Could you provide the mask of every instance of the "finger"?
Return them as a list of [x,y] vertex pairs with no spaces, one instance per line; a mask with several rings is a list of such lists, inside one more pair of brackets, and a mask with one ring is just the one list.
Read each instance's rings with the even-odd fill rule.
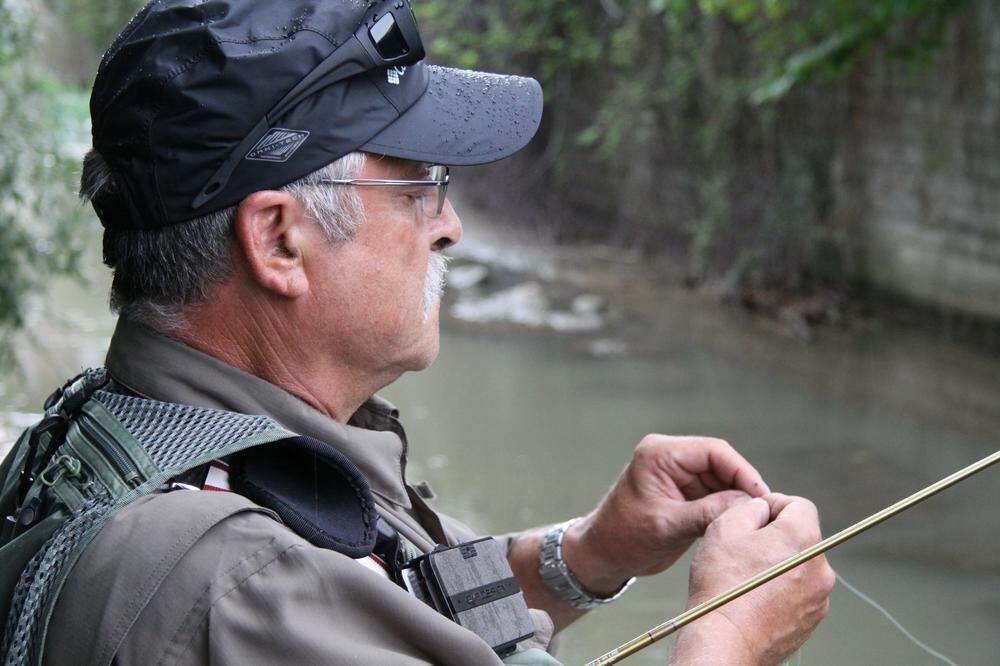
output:
[[702,484],[711,492],[717,492],[731,488],[731,486],[720,479],[712,473],[707,473],[701,474],[698,477]]
[[710,494],[705,497],[679,505],[676,511],[675,521],[678,529],[683,536],[696,537],[703,535],[707,527],[735,504],[751,500],[749,496],[741,491],[734,491],[730,490]]
[[767,525],[770,520],[770,508],[767,502],[761,498],[753,498],[746,501],[736,501],[711,524],[711,529],[720,531],[728,537],[750,533],[760,529]]
[[[703,484],[712,490],[727,489],[741,490],[754,497],[765,495],[770,491],[759,472],[726,441],[714,438],[693,438],[688,438],[678,452],[678,464],[690,474],[701,476]],[[710,482],[707,477],[713,477]]]
[[770,507],[772,520],[778,516],[785,507],[798,498],[796,497],[780,493],[770,493],[762,497],[768,502]]
[[725,446],[715,445],[710,453],[710,459],[713,471],[723,482],[728,482],[729,487],[743,491],[754,497],[762,496],[769,493],[770,489],[759,472],[741,455],[727,443],[720,440],[711,440]]
[[690,477],[685,483],[677,485],[683,495],[684,499],[694,500],[702,498],[713,492],[703,481],[700,474]]
[[796,520],[805,520],[818,522],[818,511],[814,503],[804,497],[784,495],[779,493],[773,493],[763,499],[768,500],[774,520],[784,519],[789,521]]
[[683,500],[697,499],[703,497],[711,492],[698,475],[708,467],[703,450],[699,455],[697,442],[703,438],[679,437],[651,434],[643,438],[636,447],[633,459],[626,471],[639,470],[638,479],[648,482],[659,492],[666,492],[672,499]]
[[[775,528],[780,529],[790,534],[794,534],[799,542],[804,545],[810,545],[817,542],[821,539],[821,533],[817,508],[811,501],[800,497],[788,497],[788,501],[783,503],[777,513],[771,523]],[[776,505],[781,504],[780,500]]]

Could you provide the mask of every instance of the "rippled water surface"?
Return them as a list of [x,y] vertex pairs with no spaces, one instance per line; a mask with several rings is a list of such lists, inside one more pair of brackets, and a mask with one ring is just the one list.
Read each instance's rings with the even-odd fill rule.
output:
[[[592,359],[575,352],[562,339],[483,335],[470,331],[446,332],[441,359],[429,372],[403,378],[388,394],[408,412],[415,459],[410,476],[429,478],[440,495],[438,505],[476,525],[498,532],[579,515],[594,505],[628,457],[632,446],[645,432],[710,433],[728,438],[762,471],[773,489],[809,496],[820,506],[825,534],[835,532],[997,448],[998,362],[962,351],[938,349],[932,341],[901,333],[888,340],[844,340],[814,346],[726,331],[726,316],[709,315],[693,326],[681,303],[669,309],[678,322],[669,351],[655,358]],[[994,507],[1000,469],[993,468],[830,553],[833,566],[851,583],[886,607],[917,637],[960,664],[997,664],[995,635],[1000,622],[1000,519]],[[829,617],[792,664],[933,664],[942,662],[922,652],[865,603],[838,586]],[[681,568],[636,586],[618,605],[587,617],[566,634],[562,655],[568,663],[582,663],[684,609],[686,572]],[[634,663],[662,664],[666,648],[656,648],[632,659]],[[733,335],[749,339],[734,346]]]

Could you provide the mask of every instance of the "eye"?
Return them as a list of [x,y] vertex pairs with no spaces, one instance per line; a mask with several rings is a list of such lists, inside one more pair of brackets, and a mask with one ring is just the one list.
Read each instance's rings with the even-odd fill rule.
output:
[[424,200],[426,193],[421,190],[426,188],[416,188],[402,192],[406,207],[421,210],[424,204]]
[[435,188],[419,186],[409,189],[403,192],[403,196],[406,198],[407,206],[419,213],[423,214],[430,210],[434,210],[436,206],[436,195]]

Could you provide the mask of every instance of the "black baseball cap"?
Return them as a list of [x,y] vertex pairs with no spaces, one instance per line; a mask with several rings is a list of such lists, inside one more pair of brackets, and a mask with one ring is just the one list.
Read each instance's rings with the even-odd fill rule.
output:
[[285,185],[355,150],[418,161],[454,165],[482,164],[505,158],[522,148],[537,131],[542,111],[542,89],[534,79],[427,65],[409,0],[155,0],[140,11],[107,51],[98,70],[90,102],[93,144],[110,168],[117,196],[95,196],[92,204],[106,227],[159,228],[235,205],[251,192]]

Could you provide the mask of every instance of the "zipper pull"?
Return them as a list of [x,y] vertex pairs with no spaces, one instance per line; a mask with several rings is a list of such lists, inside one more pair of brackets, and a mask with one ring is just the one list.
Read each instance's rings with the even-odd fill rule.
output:
[[[54,485],[64,477],[74,478],[81,475],[82,465],[79,459],[68,455],[61,455],[44,471],[39,476],[40,481],[46,486],[50,487]],[[51,471],[55,473],[54,478],[50,478]]]
[[[65,419],[56,414],[49,414],[43,418],[40,423],[36,425],[29,438],[27,451],[22,469],[19,475],[18,502],[23,501],[35,479],[33,472],[36,456],[42,435],[65,426]],[[61,437],[61,434],[54,434],[53,437]],[[50,451],[55,447],[49,447]]]

